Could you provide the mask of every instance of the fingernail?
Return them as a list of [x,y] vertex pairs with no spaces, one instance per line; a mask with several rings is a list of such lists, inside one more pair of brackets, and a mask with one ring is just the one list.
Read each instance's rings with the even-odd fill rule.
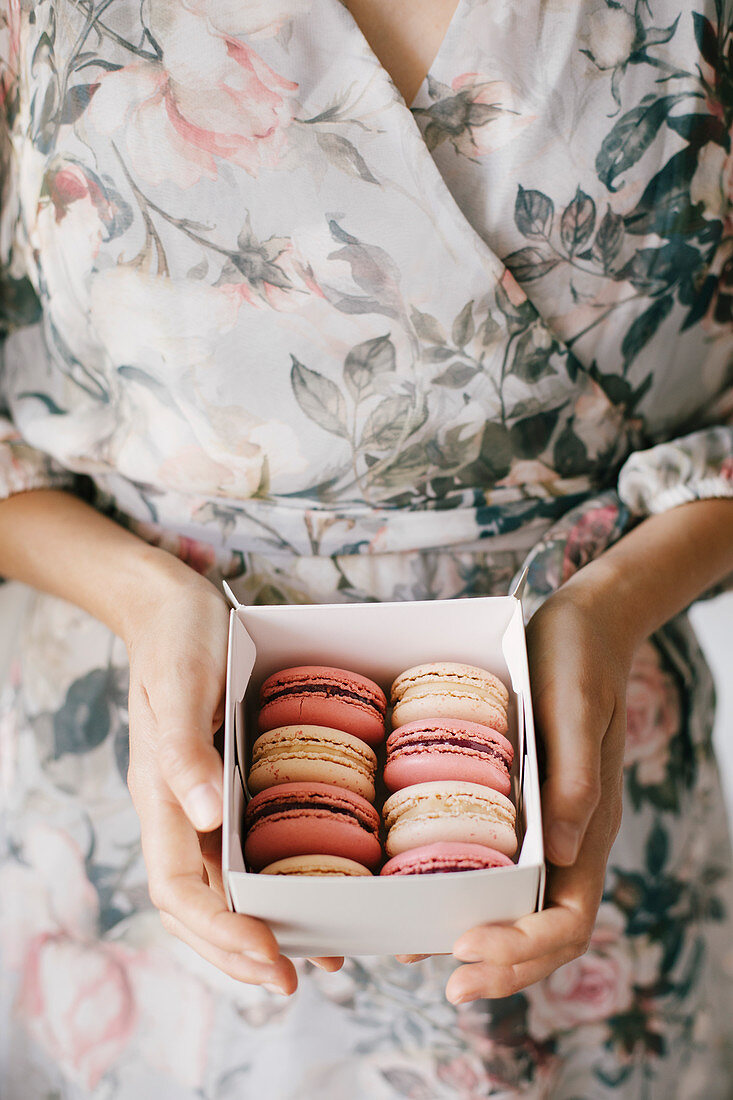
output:
[[221,795],[211,783],[203,783],[193,788],[186,797],[183,804],[186,814],[196,829],[203,831],[213,826],[218,820],[221,809]]
[[473,963],[482,961],[482,957],[476,950],[469,947],[461,947],[460,945],[456,945],[452,954],[459,960],[468,963]]
[[272,959],[263,953],[249,950],[243,952],[244,956],[253,961],[260,964],[272,965],[275,960]]
[[549,836],[550,858],[554,857],[568,863],[574,863],[578,850],[581,837],[580,831],[576,826],[566,822],[555,822],[551,827]]
[[288,996],[287,995],[286,991],[281,987],[276,984],[272,983],[263,983],[263,988],[272,993],[277,994],[284,996]]
[[465,1003],[473,999],[471,993],[461,992],[460,993],[448,995],[448,1000],[455,1006]]

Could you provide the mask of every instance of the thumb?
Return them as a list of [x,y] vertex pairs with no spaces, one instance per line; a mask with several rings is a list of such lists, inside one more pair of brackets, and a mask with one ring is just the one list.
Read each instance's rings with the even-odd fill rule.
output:
[[584,690],[576,669],[571,669],[568,674],[558,675],[535,702],[537,723],[544,749],[545,765],[545,778],[542,789],[542,803],[545,843],[549,860],[556,865],[564,866],[574,864],[589,822],[598,804],[601,794],[601,745],[608,725],[597,691]]
[[213,736],[216,723],[216,706],[201,693],[176,693],[175,698],[169,697],[155,707],[157,734],[157,757],[161,775],[197,831],[210,831],[222,824],[223,787],[223,771],[221,759],[213,744]]

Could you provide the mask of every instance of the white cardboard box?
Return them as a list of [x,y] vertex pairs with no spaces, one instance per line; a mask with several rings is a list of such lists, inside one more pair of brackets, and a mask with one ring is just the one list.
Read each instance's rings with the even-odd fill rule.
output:
[[[510,596],[447,601],[243,607],[227,589],[231,603],[225,722],[225,787],[222,851],[223,879],[230,908],[265,920],[275,933],[282,952],[289,956],[358,955],[450,952],[456,939],[475,924],[512,920],[542,907],[545,873],[536,749],[519,584]],[[518,809],[519,856],[514,867],[468,872],[399,877],[337,878],[266,876],[248,873],[243,858],[241,832],[253,721],[260,683],[271,673],[298,664],[324,664],[358,671],[380,683],[387,694],[395,676],[412,665],[433,660],[466,662],[487,668],[510,685],[510,738],[514,745],[513,796]]]

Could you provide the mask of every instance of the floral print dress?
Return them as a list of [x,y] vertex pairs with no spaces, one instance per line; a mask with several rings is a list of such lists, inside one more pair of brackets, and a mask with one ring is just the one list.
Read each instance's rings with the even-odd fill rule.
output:
[[[462,0],[415,103],[406,105],[341,0],[3,0],[0,33],[3,168],[0,483],[6,495],[40,486],[65,487],[251,602],[401,600],[503,594],[522,565],[529,564],[529,611],[642,517],[701,497],[733,497],[733,8],[723,0],[525,0]],[[541,983],[505,1000],[452,1008],[443,996],[450,958],[405,967],[388,958],[351,960],[334,976],[300,963],[301,988],[289,1002],[224,977],[163,931],[149,899],[128,789],[125,648],[103,626],[61,600],[31,598],[0,707],[3,819],[0,873],[0,1091],[5,1100],[222,1099],[263,1094],[287,1100],[507,1098],[728,1098],[733,1095],[731,858],[711,743],[713,683],[684,615],[641,646],[630,678],[625,810],[590,951]]]

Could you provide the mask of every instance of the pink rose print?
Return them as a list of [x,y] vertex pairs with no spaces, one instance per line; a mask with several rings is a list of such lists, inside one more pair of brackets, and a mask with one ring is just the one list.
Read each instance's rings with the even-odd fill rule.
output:
[[440,1063],[437,1068],[437,1078],[448,1087],[454,1095],[458,1095],[465,1100],[479,1100],[486,1096],[485,1086],[486,1082],[483,1067],[480,1075],[474,1068],[467,1057],[455,1057],[451,1061]]
[[210,1038],[214,1022],[215,996],[205,983],[187,972],[183,956],[174,949],[173,954],[160,950],[142,950],[130,956],[127,972],[136,1003],[139,1023],[135,1038],[136,1045],[147,1062],[188,1089],[200,1088],[204,1079],[210,1047]]
[[134,524],[134,530],[151,545],[163,548],[202,575],[206,575],[216,565],[216,551],[212,545],[195,539],[163,530],[149,523],[139,522]]
[[679,732],[681,720],[679,691],[668,673],[661,668],[658,652],[651,642],[646,641],[637,652],[632,665],[627,688],[627,732],[624,762],[626,767],[636,766],[636,779],[643,787],[663,783],[669,758],[669,745],[672,738]]
[[478,73],[469,72],[458,75],[449,87],[431,78],[428,83],[428,94],[433,101],[430,107],[413,107],[412,112],[423,128],[426,143],[431,151],[444,142],[449,141],[458,153],[473,159],[495,151],[516,138],[519,132],[534,120],[535,115],[523,115],[519,101],[512,87],[504,81],[490,80]]
[[615,528],[618,517],[618,510],[614,505],[609,504],[590,510],[582,515],[569,534],[565,546],[563,560],[562,583],[566,582],[572,575],[600,554],[608,545]]
[[88,200],[94,208],[101,222],[108,225],[114,220],[115,208],[106,196],[98,179],[87,169],[70,161],[47,174],[44,183],[44,191],[50,199],[54,207],[56,223],[60,223],[67,214],[72,203]]
[[23,972],[18,1011],[33,1036],[78,1084],[87,1089],[94,1089],[104,1074],[122,1054],[135,1028],[136,1018],[134,1002],[126,972],[117,957],[117,949],[108,945],[89,946],[58,935],[40,935],[31,945]]
[[535,115],[522,115],[517,95],[508,83],[498,80],[488,80],[479,73],[464,73],[454,79],[451,86],[465,104],[465,124],[461,133],[452,140],[458,152],[470,157],[482,156],[497,150],[516,138],[519,132],[534,121]]
[[286,145],[285,130],[292,118],[291,97],[298,85],[281,77],[248,45],[181,5],[155,0],[150,7],[151,32],[162,50],[162,61],[142,61],[103,76],[88,112],[93,125],[102,133],[113,134],[124,128],[127,158],[137,176],[157,186],[169,180],[188,189],[203,178],[216,179],[218,158],[237,164],[254,177],[261,168],[275,168]]
[[594,933],[589,951],[584,955],[562,966],[542,982],[529,987],[526,991],[529,1002],[529,1031],[537,1041],[578,1026],[601,1023],[609,1017],[628,1009],[632,1002],[634,969],[633,960],[616,927],[606,927],[600,922]]

